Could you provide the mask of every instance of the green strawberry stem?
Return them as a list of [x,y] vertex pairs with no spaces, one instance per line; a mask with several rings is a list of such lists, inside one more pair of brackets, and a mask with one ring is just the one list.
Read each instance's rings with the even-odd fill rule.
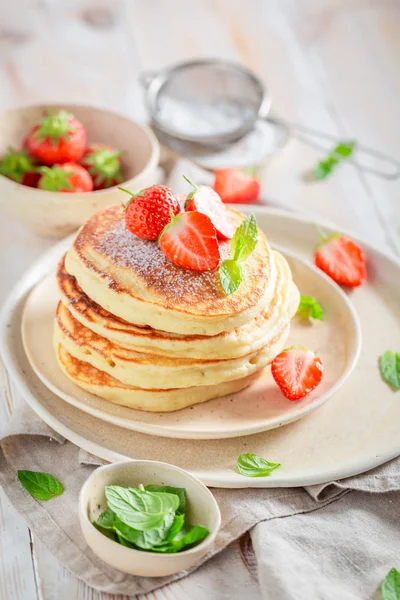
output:
[[183,175],[183,177],[193,188],[193,190],[187,195],[185,203],[185,208],[187,202],[192,199],[195,194],[199,190],[199,186],[198,186],[191,181],[187,176]]
[[59,112],[52,111],[49,116],[45,117],[40,123],[38,128],[33,135],[41,141],[50,138],[55,146],[62,137],[65,141],[69,141],[71,132],[75,130],[75,127],[69,122],[73,117],[73,115],[64,110],[57,111]]
[[314,226],[319,236],[322,243],[326,242],[328,240],[328,236],[322,228],[318,225],[314,223]]
[[13,180],[20,184],[25,173],[30,172],[38,172],[37,166],[32,158],[27,154],[25,150],[15,151],[10,145],[7,152],[0,160],[0,174]]
[[44,190],[51,191],[70,190],[74,190],[68,178],[73,174],[66,171],[60,167],[48,167],[44,166],[39,168],[39,172],[43,174],[40,180],[40,188]]

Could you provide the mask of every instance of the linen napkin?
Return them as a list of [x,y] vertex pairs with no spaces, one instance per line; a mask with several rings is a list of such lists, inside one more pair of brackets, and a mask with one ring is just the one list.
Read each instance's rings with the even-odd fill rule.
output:
[[[133,596],[160,588],[189,575],[190,599],[256,598],[284,600],[288,599],[356,600],[377,597],[376,591],[387,571],[394,566],[399,566],[400,529],[397,524],[400,495],[400,458],[364,475],[322,485],[290,489],[246,489],[240,490],[212,489],[222,513],[221,530],[209,555],[190,572],[162,578],[140,578],[127,575],[109,567],[96,557],[86,545],[80,530],[77,510],[80,487],[95,467],[104,461],[81,450],[47,427],[26,404],[13,385],[10,393],[1,400],[13,403],[6,425],[2,424],[3,438],[0,442],[0,483],[12,503],[25,519],[34,533],[70,572],[97,590]],[[20,485],[17,479],[17,469],[50,472],[64,482],[65,494],[45,503],[37,502]],[[183,190],[181,172],[198,181],[207,182],[207,174],[185,161],[180,161],[170,174],[170,185],[178,192]],[[240,537],[251,529],[252,548],[248,538]]]

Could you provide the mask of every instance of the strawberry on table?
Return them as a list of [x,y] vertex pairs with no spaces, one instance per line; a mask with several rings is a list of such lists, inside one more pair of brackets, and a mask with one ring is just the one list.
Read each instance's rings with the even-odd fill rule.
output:
[[82,124],[70,113],[64,110],[59,110],[42,119],[42,121],[32,129],[24,142],[24,146],[30,154],[39,160],[39,162],[49,165],[66,163],[80,160],[83,154],[86,143],[86,133]]
[[338,234],[334,234],[327,236],[321,231],[319,231],[322,241],[315,254],[315,264],[337,283],[343,285],[350,287],[357,287],[364,283],[367,277],[365,256],[361,247],[354,241],[344,236]]
[[160,247],[163,252],[173,263],[184,268],[196,271],[209,271],[214,270],[218,267],[220,260],[220,255],[217,237],[215,228],[209,217],[196,211],[182,213],[173,217],[170,223],[164,229],[159,239]]
[[180,211],[180,206],[174,194],[167,186],[161,185],[154,185],[137,193],[133,193],[123,188],[118,188],[132,196],[126,207],[125,220],[127,228],[133,233],[139,237],[151,240],[157,240],[164,227],[171,221],[171,214],[176,216]]
[[184,176],[185,180],[194,188],[187,196],[185,204],[185,211],[197,211],[208,216],[212,222],[216,230],[218,238],[224,240],[231,239],[235,232],[235,227],[228,211],[218,194],[210,186],[198,186],[192,183],[188,178]]
[[93,182],[87,170],[75,163],[67,163],[60,165],[55,165],[52,167],[40,167],[41,176],[38,183],[38,188],[49,191],[70,192],[89,192],[93,190]]
[[219,195],[223,202],[228,203],[251,203],[257,201],[260,191],[260,183],[256,177],[245,170],[241,170],[236,168],[227,168],[225,169],[219,169],[214,172],[214,189]]
[[321,359],[310,350],[298,347],[294,347],[283,351],[273,360],[271,367],[272,374],[277,384],[286,398],[292,401],[299,400],[305,396],[317,387],[321,381],[323,376],[323,367]]
[[37,169],[38,165],[36,160],[28,155],[25,150],[17,151],[10,147],[9,146],[7,153],[2,156],[0,160],[0,174],[21,184],[31,187],[36,187],[37,183],[40,178],[40,174]]
[[86,147],[85,151],[81,160],[80,164],[87,169],[91,176],[93,181],[94,190],[99,190],[115,186],[123,182],[123,178],[121,170],[121,159],[122,151],[116,149],[111,146],[100,144],[93,144]]

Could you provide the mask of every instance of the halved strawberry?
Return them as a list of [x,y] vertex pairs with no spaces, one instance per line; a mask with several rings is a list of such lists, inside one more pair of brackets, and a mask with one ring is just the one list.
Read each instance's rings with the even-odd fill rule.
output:
[[129,194],[131,198],[129,202],[125,207],[125,222],[128,229],[134,234],[142,238],[152,240],[157,240],[160,234],[171,219],[171,214],[176,215],[180,210],[180,206],[174,194],[167,186],[161,185],[154,185],[135,193],[120,187],[119,189]]
[[171,221],[164,229],[161,234],[159,239],[160,247],[163,252],[173,263],[184,268],[202,272],[214,270],[218,267],[220,260],[220,253],[215,228],[208,216],[196,211],[191,211],[172,216]]
[[277,384],[280,388],[285,397],[292,401],[301,399],[317,387],[321,381],[323,376],[323,367],[321,359],[310,350],[298,347],[294,347],[285,350],[275,357],[271,365],[271,372]]
[[354,241],[346,237],[337,234],[333,234],[328,237],[322,232],[319,232],[323,240],[315,254],[315,264],[337,283],[341,285],[352,287],[356,287],[364,283],[367,277],[365,256],[361,247]]
[[184,176],[185,180],[192,185],[193,189],[187,196],[185,204],[185,211],[197,211],[208,216],[212,222],[217,232],[217,237],[223,240],[231,239],[234,235],[235,229],[231,216],[218,195],[210,186],[198,186],[192,183],[188,178]]
[[255,177],[244,170],[234,168],[218,169],[214,173],[214,189],[219,195],[223,202],[228,203],[249,203],[256,202],[259,196],[260,190],[260,182]]

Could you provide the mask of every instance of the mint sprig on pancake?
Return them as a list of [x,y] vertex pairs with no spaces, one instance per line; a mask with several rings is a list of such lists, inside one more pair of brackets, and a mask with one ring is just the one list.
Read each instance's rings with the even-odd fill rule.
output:
[[234,293],[239,287],[243,280],[245,272],[242,265],[254,250],[258,241],[258,230],[255,217],[252,213],[239,225],[231,241],[231,257],[221,263],[219,270],[221,284],[226,295]]

